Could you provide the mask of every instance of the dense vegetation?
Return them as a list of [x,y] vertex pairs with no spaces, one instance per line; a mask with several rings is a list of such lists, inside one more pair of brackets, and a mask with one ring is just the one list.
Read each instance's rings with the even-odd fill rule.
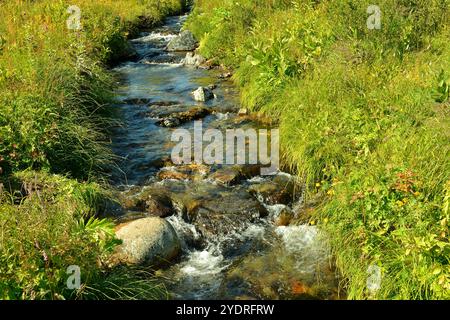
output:
[[[450,194],[449,141],[450,31],[448,2],[444,0],[387,0],[375,1],[381,10],[381,29],[369,29],[366,22],[369,16],[367,9],[374,1],[358,0],[331,1],[279,0],[266,1],[252,0],[197,0],[194,11],[188,22],[188,27],[201,41],[200,53],[235,70],[234,80],[242,89],[242,105],[266,114],[279,122],[284,161],[308,184],[310,196],[321,196],[323,201],[311,217],[311,222],[320,223],[329,233],[331,243],[349,298],[420,299],[448,299],[450,292],[449,198]],[[366,285],[370,265],[380,266],[382,273],[381,290],[369,292]]]
[[[181,11],[183,0],[117,0],[31,1],[0,1],[0,299],[125,298],[159,298],[165,291],[152,281],[140,281],[143,272],[116,270],[106,272],[101,260],[115,245],[111,223],[94,217],[109,197],[102,179],[103,174],[114,158],[109,148],[106,129],[112,121],[107,106],[112,98],[111,90],[113,82],[105,67],[127,53],[127,37],[142,25],[149,27],[160,22],[164,15]],[[80,265],[83,286],[79,291],[66,290],[66,268],[71,265]],[[71,4],[81,8],[81,30],[68,30],[66,21],[71,17],[67,10]]]

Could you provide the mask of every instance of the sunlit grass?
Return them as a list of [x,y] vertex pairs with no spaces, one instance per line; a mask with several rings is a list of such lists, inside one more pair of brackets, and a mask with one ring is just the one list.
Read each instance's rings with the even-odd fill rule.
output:
[[[0,299],[152,299],[165,297],[165,289],[151,274],[136,270],[109,270],[102,263],[116,243],[111,221],[94,218],[98,212],[104,211],[111,199],[105,183],[105,173],[114,163],[115,158],[109,147],[108,129],[115,120],[109,106],[113,99],[114,80],[107,70],[109,64],[116,62],[129,51],[127,40],[143,24],[147,27],[154,26],[169,14],[179,12],[185,2],[180,0],[117,0],[31,1],[13,0],[0,2]],[[66,267],[77,264],[81,269],[83,287],[79,290],[68,290],[66,284]],[[69,17],[67,10],[70,5],[77,5],[81,10],[81,31],[68,30],[66,21]]]
[[[199,0],[187,26],[201,39],[200,51],[206,56],[235,69],[234,79],[241,88],[241,100],[245,106],[280,120],[282,156],[288,166],[304,180],[311,196],[319,194],[324,200],[316,210],[316,218],[329,233],[338,265],[346,280],[345,287],[350,298],[429,299],[449,299],[450,280],[449,265],[450,250],[448,226],[449,219],[448,206],[450,172],[448,91],[450,79],[449,8],[445,1],[416,1],[386,0],[378,3],[383,13],[381,30],[369,30],[366,26],[368,0],[314,2],[277,0],[261,4],[257,1]],[[370,265],[379,265],[383,275],[381,290],[371,295],[366,289],[367,271]]]

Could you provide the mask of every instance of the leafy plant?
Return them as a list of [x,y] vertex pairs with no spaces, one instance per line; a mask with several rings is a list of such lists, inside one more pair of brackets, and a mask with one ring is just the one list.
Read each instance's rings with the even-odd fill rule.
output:
[[438,77],[438,86],[433,96],[436,101],[436,102],[443,103],[449,99],[450,89],[450,78],[446,76],[445,70],[441,70]]

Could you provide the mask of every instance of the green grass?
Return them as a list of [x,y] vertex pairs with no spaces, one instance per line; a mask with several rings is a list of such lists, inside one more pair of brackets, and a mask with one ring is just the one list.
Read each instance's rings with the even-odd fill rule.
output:
[[[105,69],[106,63],[117,60],[127,50],[127,38],[143,20],[140,16],[149,17],[144,21],[147,26],[155,25],[167,14],[181,10],[182,0],[169,0],[163,1],[149,0],[136,2],[123,0],[95,2],[89,1],[9,1],[0,3],[0,35],[1,39],[0,56],[0,167],[4,177],[15,171],[31,168],[39,170],[44,169],[78,178],[85,179],[102,172],[111,164],[113,157],[107,145],[109,140],[104,129],[110,126],[110,111],[107,104],[111,101],[113,79]],[[69,15],[66,11],[69,5],[79,5],[81,12],[82,31],[68,30],[66,24]]]
[[[0,1],[0,299],[153,299],[166,297],[165,289],[151,274],[138,270],[108,269],[103,263],[118,242],[114,239],[113,224],[108,220],[95,218],[111,200],[105,180],[105,174],[115,159],[109,147],[108,129],[115,120],[109,106],[113,99],[114,80],[106,67],[120,60],[128,51],[127,38],[135,34],[139,26],[151,27],[161,22],[165,16],[181,11],[185,3],[181,0],[151,0],[133,1],[129,0],[23,1]],[[68,5],[80,6],[82,31],[67,30],[66,25]],[[78,290],[68,290],[66,268],[71,265],[77,265],[81,268],[82,288]]]
[[[278,120],[281,132],[281,145],[284,162],[304,180],[311,196],[320,195],[323,200],[312,217],[327,231],[349,299],[448,299],[450,290],[450,258],[448,201],[450,193],[449,133],[450,31],[448,2],[439,0],[427,1],[387,0],[377,2],[382,12],[382,29],[370,31],[366,26],[367,8],[372,2],[361,0],[333,1],[287,1],[279,0],[262,3],[254,0],[197,0],[194,12],[188,22],[188,27],[201,40],[200,53],[235,70],[234,80],[241,89],[241,102],[245,106]],[[374,295],[366,289],[367,271],[370,265],[379,265],[383,277],[381,289]]]

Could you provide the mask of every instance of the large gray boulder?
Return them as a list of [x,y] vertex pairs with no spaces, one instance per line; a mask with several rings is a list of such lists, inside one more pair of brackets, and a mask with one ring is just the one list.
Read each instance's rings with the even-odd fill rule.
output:
[[181,247],[180,241],[172,225],[166,220],[156,217],[150,217],[137,220],[117,226],[116,237],[124,242],[117,247],[112,259],[113,264],[144,265],[158,266],[169,262],[179,255]]
[[167,47],[167,50],[172,52],[177,51],[192,51],[196,49],[198,44],[193,35],[190,31],[186,30],[187,31],[184,31],[178,36],[172,39],[169,43]]

